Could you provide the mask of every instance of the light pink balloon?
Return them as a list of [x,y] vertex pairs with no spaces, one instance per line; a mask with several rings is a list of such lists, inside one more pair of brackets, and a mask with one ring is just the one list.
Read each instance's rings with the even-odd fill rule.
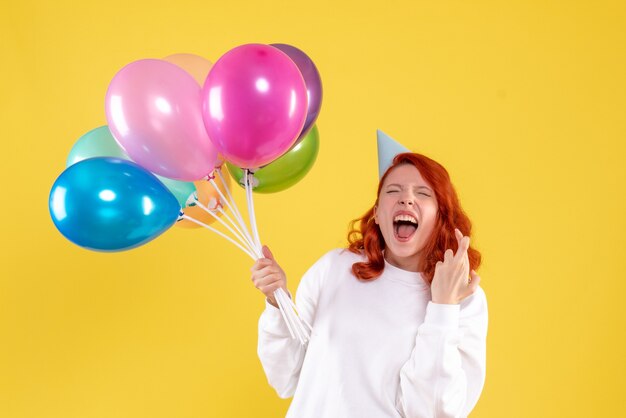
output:
[[117,73],[109,85],[105,101],[106,115],[109,127],[113,135],[120,145],[133,160],[154,173],[170,178],[187,181],[197,180],[209,174],[213,170],[217,155],[215,147],[209,139],[203,124],[201,112],[201,89],[193,77],[176,65],[162,60],[146,59],[130,63]]
[[307,90],[302,76],[295,63],[283,52],[269,45],[247,44],[235,48],[227,52],[214,64],[204,84],[202,111],[207,132],[220,153],[230,162],[240,167],[255,168],[266,165],[287,151],[293,144],[299,135],[305,122],[307,111]]

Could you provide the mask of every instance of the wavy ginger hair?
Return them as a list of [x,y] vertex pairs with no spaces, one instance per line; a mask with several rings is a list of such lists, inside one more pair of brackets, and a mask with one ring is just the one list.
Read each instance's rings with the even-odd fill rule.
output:
[[[409,164],[415,166],[423,178],[433,188],[438,206],[437,219],[432,234],[421,251],[424,255],[418,268],[423,274],[427,281],[431,283],[434,275],[436,263],[443,259],[444,253],[448,248],[456,252],[458,245],[454,232],[454,228],[458,228],[464,235],[471,237],[471,221],[462,209],[457,195],[446,169],[439,163],[423,155],[415,153],[402,153],[395,157],[392,164],[387,170],[379,182],[376,203],[363,216],[352,221],[348,233],[349,251],[359,254],[363,254],[367,257],[367,261],[354,263],[352,267],[353,274],[360,280],[372,280],[377,278],[381,275],[384,268],[383,250],[385,249],[385,242],[379,227],[374,221],[375,208],[378,204],[381,188],[390,172],[399,165]],[[468,253],[470,269],[476,270],[481,262],[481,253],[470,246]]]

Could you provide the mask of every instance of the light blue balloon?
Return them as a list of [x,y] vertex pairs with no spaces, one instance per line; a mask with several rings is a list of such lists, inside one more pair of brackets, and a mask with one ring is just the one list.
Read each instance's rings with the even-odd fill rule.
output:
[[196,192],[196,188],[193,182],[186,182],[155,175],[169,190],[172,193],[179,203],[181,207],[186,207],[189,197]]
[[[66,168],[83,160],[96,157],[112,157],[132,161],[127,155],[114,138],[107,125],[93,129],[79,138],[70,151],[66,163]],[[180,181],[156,175],[156,176],[174,195],[182,207],[185,207],[188,199],[196,190],[195,185],[191,182]]]
[[117,143],[106,125],[94,129],[88,132],[79,138],[73,146],[66,161],[66,168],[82,160],[95,157],[113,157],[122,159],[131,160]]
[[116,158],[98,157],[81,161],[68,167],[57,179],[53,185],[49,199],[50,214],[56,227],[67,239],[84,248],[100,251],[119,251],[131,249],[149,242],[168,229],[176,222],[181,208],[175,197],[154,175],[133,162]]

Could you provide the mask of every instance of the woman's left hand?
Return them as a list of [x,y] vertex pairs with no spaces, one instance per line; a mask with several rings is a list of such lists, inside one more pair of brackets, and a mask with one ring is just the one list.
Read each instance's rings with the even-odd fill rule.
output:
[[477,289],[480,278],[475,271],[469,271],[469,261],[467,252],[470,240],[468,236],[463,236],[459,230],[455,228],[455,233],[458,243],[458,248],[455,255],[451,249],[447,249],[444,255],[444,260],[437,262],[433,279],[431,285],[431,290],[432,302],[440,304],[458,304],[461,300],[470,295]]

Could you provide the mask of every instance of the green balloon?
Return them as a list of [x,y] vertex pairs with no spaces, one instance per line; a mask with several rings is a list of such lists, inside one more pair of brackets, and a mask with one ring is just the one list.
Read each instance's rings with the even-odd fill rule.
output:
[[[314,164],[319,150],[319,134],[316,126],[314,126],[305,137],[292,148],[276,160],[265,166],[255,171],[253,177],[253,191],[260,193],[275,193],[286,189],[292,186],[302,179],[310,170]],[[237,183],[243,186],[243,170],[227,162],[227,168]]]
[[194,192],[196,192],[196,188],[193,182],[186,182],[172,179],[156,175],[156,176],[170,191],[175,196],[182,208],[185,208],[187,205],[187,201]]
[[79,138],[72,148],[66,162],[66,168],[85,159],[97,157],[112,157],[129,160],[129,158],[117,143],[111,133],[107,125],[93,129]]
[[[122,159],[132,161],[115,140],[107,125],[93,129],[79,138],[72,148],[66,161],[66,168],[78,162],[89,158],[100,157],[113,157]],[[186,182],[155,175],[174,195],[183,209],[188,199],[196,190],[193,182]]]

